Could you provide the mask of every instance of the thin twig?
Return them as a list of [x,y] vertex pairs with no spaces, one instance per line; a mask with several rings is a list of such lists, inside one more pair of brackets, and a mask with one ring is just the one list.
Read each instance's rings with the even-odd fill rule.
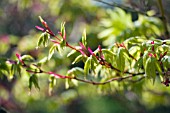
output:
[[[119,81],[119,82],[124,80],[125,79],[131,78],[136,76],[144,74],[145,73],[133,73],[135,74],[127,72],[127,74],[131,74],[129,76],[117,77],[115,79],[115,77],[108,80],[104,82],[97,82],[90,80],[89,80],[78,78],[75,76],[68,76],[62,75],[52,72],[48,72],[43,70],[39,67],[37,65],[33,64],[32,65],[36,66],[37,69],[33,70],[29,70],[31,69],[31,65],[29,65],[25,63],[24,64],[24,65],[22,64],[21,66],[25,68],[28,73],[35,74],[40,74],[44,73],[45,74],[49,74],[57,78],[66,79],[74,79],[82,82],[91,84],[96,85],[102,85],[115,81]],[[15,62],[17,61],[13,61],[11,60],[9,61]],[[24,62],[22,59],[21,60],[21,61]]]
[[165,15],[164,9],[162,4],[162,0],[158,0],[159,9],[161,14],[161,18],[160,18],[162,21],[164,28],[165,32],[165,36],[167,40],[168,39],[170,38],[170,34],[168,30],[167,23],[167,21]]
[[83,82],[95,85],[104,85],[111,82],[115,81],[119,81],[119,82],[124,80],[125,79],[131,78],[138,75],[142,75],[139,73],[137,74],[131,75],[123,77],[112,78],[104,82],[96,82],[82,79],[75,77],[73,79]]
[[134,12],[147,16],[149,16],[147,13],[135,8],[133,8],[119,4],[115,3],[116,2],[109,3],[102,0],[93,0],[107,5],[114,7],[117,7],[125,10],[130,12]]

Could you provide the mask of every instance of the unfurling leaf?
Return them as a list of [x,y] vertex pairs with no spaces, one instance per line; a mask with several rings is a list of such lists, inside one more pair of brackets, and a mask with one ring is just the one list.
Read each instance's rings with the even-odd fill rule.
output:
[[54,44],[50,49],[49,51],[48,60],[50,60],[56,50],[56,46],[58,45]]
[[85,75],[88,75],[89,73],[90,68],[91,70],[91,66],[92,56],[90,57],[88,57],[85,63],[84,68]]
[[66,35],[65,26],[65,22],[63,22],[62,21],[61,26],[60,32],[63,39],[66,40]]
[[41,45],[42,43],[44,47],[47,47],[49,38],[50,38],[50,34],[49,34],[45,32],[43,32],[40,36],[38,40],[37,47],[38,49]]
[[82,37],[82,43],[86,48],[87,44],[86,33],[86,29],[84,29]]

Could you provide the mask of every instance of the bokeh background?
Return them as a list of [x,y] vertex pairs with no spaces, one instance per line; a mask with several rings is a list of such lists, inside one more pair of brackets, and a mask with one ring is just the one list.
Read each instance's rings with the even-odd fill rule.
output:
[[[99,44],[103,47],[107,47],[115,42],[121,42],[126,39],[133,36],[139,36],[147,35],[147,37],[161,37],[163,29],[162,24],[159,18],[147,18],[136,13],[132,13],[127,10],[124,10],[98,2],[91,0],[16,0],[0,0],[0,57],[6,57],[10,59],[16,59],[15,53],[28,54],[32,56],[37,60],[42,60],[48,53],[49,47],[36,49],[38,39],[41,33],[35,29],[36,25],[42,26],[37,16],[41,16],[46,20],[53,31],[57,33],[60,28],[60,23],[64,21],[66,22],[67,39],[75,46],[80,41],[83,30],[86,28],[87,32],[87,37],[88,44],[92,49],[96,49]],[[135,88],[132,90],[124,89],[118,86],[112,90],[112,88],[95,86],[81,83],[77,86],[71,85],[69,89],[65,89],[65,81],[57,79],[57,80],[51,95],[49,95],[49,79],[48,75],[39,75],[40,90],[34,88],[30,91],[28,87],[29,76],[26,72],[22,72],[22,76],[14,75],[16,76],[8,76],[0,75],[0,113],[4,111],[11,113],[170,113],[170,89],[159,84],[147,83],[147,88],[143,88],[142,82],[133,84]],[[75,66],[84,66],[81,62],[72,66],[71,63],[75,56],[68,58],[66,57],[69,50],[65,50],[62,56],[57,53],[55,53],[51,60],[47,62],[43,68],[47,70],[55,71],[58,73],[65,74],[70,69]],[[160,14],[158,7],[157,0],[103,0],[106,2],[124,5],[145,12],[151,11],[151,15],[159,16]],[[166,0],[162,0],[168,21],[170,22],[169,16],[170,10],[169,6],[170,1]]]

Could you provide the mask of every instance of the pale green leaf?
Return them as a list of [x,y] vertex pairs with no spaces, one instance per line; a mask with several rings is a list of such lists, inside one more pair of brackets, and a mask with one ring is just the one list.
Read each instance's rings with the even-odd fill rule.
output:
[[79,57],[78,55],[72,63],[73,64],[74,64],[82,60],[83,56],[81,55],[79,55]]
[[82,37],[82,42],[85,47],[87,46],[87,42],[86,35],[86,29],[84,29]]
[[85,63],[84,68],[85,75],[88,75],[89,73],[90,68],[91,70],[91,63],[92,57],[88,57]]
[[69,57],[77,52],[76,50],[72,50],[68,53],[67,57]]
[[125,65],[125,60],[124,53],[125,51],[123,50],[125,49],[120,47],[118,50],[116,57],[117,68],[122,72],[124,71]]
[[49,52],[48,59],[49,61],[55,52],[56,50],[56,45],[55,44],[50,48]]

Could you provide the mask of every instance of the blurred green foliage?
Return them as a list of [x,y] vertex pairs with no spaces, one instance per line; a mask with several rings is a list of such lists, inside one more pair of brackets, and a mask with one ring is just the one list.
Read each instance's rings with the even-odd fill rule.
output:
[[[161,84],[160,78],[156,77],[154,85],[152,81],[144,79],[138,82],[131,83],[123,82],[118,82],[116,81],[106,85],[100,86],[95,86],[82,83],[81,82],[77,88],[74,80],[69,85],[69,89],[65,89],[65,81],[61,79],[55,79],[55,86],[49,85],[52,80],[49,75],[43,74],[38,75],[36,79],[38,79],[39,86],[38,86],[36,82],[33,83],[36,87],[40,87],[40,90],[33,87],[29,90],[29,79],[34,76],[29,74],[22,68],[20,77],[20,73],[19,61],[16,67],[6,62],[7,59],[13,59],[17,60],[15,54],[20,53],[23,55],[28,54],[32,56],[35,62],[37,62],[47,71],[53,71],[64,75],[73,67],[84,67],[82,62],[72,65],[72,61],[77,57],[77,53],[68,58],[67,55],[70,51],[70,49],[63,50],[61,55],[55,52],[48,62],[47,53],[48,55],[51,44],[50,42],[48,47],[44,47],[40,46],[40,49],[36,49],[38,39],[41,34],[37,33],[34,26],[42,24],[38,21],[38,16],[41,15],[48,23],[50,27],[56,33],[59,31],[61,22],[66,21],[66,30],[69,42],[74,45],[81,40],[81,36],[85,27],[87,32],[87,43],[94,51],[100,43],[104,47],[114,49],[113,46],[115,42],[120,42],[126,41],[132,54],[140,58],[138,49],[131,48],[133,44],[133,39],[131,43],[129,38],[138,36],[142,40],[139,45],[145,40],[155,40],[163,35],[163,26],[159,18],[147,17],[139,15],[139,19],[133,22],[130,13],[121,9],[117,8],[112,9],[99,7],[93,2],[89,0],[82,1],[76,0],[0,0],[0,20],[1,18],[0,27],[0,73],[0,106],[13,113],[21,112],[30,113],[83,113],[87,112],[92,113],[98,112],[99,113],[114,113],[112,112],[125,113],[149,112],[159,113],[159,109],[163,112],[169,112],[170,102],[169,104],[170,96],[169,87],[166,87]],[[49,97],[49,90],[51,86],[53,89]],[[17,71],[5,71],[9,69],[13,68]],[[103,50],[105,57],[108,51]],[[119,68],[127,68],[127,63],[125,66]],[[169,58],[167,59],[162,59],[166,62]],[[101,72],[101,74],[106,72],[108,70]],[[110,60],[108,56],[106,60]],[[138,79],[137,76],[134,81]]]

